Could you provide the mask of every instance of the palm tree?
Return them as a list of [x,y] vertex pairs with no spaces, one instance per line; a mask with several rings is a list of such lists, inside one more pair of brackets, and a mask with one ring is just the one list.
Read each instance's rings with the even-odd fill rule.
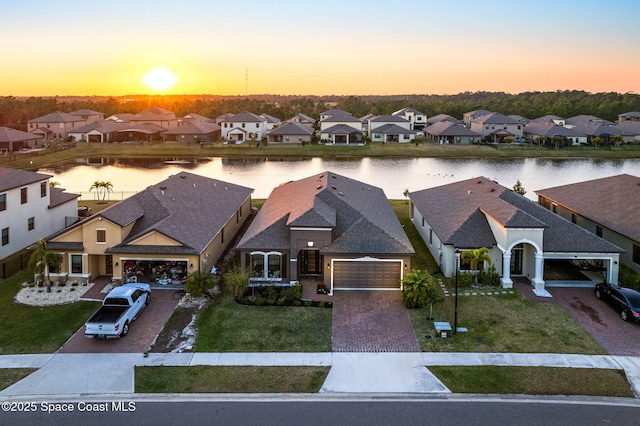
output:
[[113,185],[111,182],[107,181],[103,181],[101,182],[100,182],[102,189],[103,193],[102,198],[103,203],[108,193],[113,192]]
[[601,144],[602,146],[603,140],[601,137],[597,136],[592,138],[592,144],[598,149]]
[[47,275],[47,292],[51,292],[50,269],[58,270],[62,261],[62,255],[48,250],[46,241],[42,239],[38,241],[38,247],[32,254],[29,261],[28,266],[33,272],[35,274],[43,275],[46,269]]
[[541,135],[537,135],[534,140],[538,145],[539,147],[546,143],[546,137]]
[[89,190],[90,191],[95,191],[96,193],[95,199],[99,199],[99,197],[101,186],[101,181],[97,181],[97,180],[93,182]]
[[461,255],[462,259],[468,259],[470,262],[470,267],[471,271],[475,271],[474,278],[474,285],[478,286],[478,276],[477,278],[478,264],[481,262],[485,262],[491,265],[492,260],[489,254],[489,248],[483,247],[478,249],[472,250],[463,251]]
[[51,188],[55,187],[60,186],[60,182],[52,180],[49,181],[49,185]]
[[610,141],[614,146],[615,148],[619,148],[620,146],[623,142],[624,141],[622,136],[620,135],[611,135],[610,137]]
[[557,136],[553,136],[551,140],[557,150],[560,146],[564,145],[564,139],[562,136],[556,135]]
[[441,301],[440,290],[435,278],[426,271],[422,270],[413,270],[402,280],[403,288],[402,294],[403,302],[408,308],[419,308],[429,304],[430,306],[430,315],[429,319],[433,319],[433,314],[432,310],[433,304]]
[[403,194],[407,202],[408,202],[409,193],[409,189],[407,188],[405,188],[403,192]]

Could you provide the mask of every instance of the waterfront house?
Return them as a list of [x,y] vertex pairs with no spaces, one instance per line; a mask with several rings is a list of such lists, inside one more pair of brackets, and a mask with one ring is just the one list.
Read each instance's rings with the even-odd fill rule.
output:
[[0,127],[0,156],[9,152],[18,151],[24,149],[29,149],[40,148],[45,144],[42,136],[36,134],[25,132],[7,127]]
[[599,266],[602,271],[591,277],[585,277],[585,285],[593,285],[593,280],[618,283],[619,259],[623,249],[589,232],[578,225],[485,177],[470,179],[410,193],[410,218],[445,276],[450,277],[455,275],[457,268],[462,270],[469,269],[468,265],[456,262],[455,251],[473,250],[484,247],[488,248],[492,263],[501,277],[501,285],[506,288],[511,287],[516,277],[530,282],[536,291],[544,290],[546,282],[544,274],[546,264],[556,262],[567,264],[584,261]]
[[467,128],[461,122],[457,122],[444,120],[426,127],[424,131],[426,136],[433,141],[440,144],[470,144],[480,142],[481,138],[479,134]]
[[320,121],[320,137],[321,141],[327,144],[358,144],[362,143],[362,121],[359,119],[347,113],[338,113],[327,117]]
[[242,266],[252,271],[251,282],[257,284],[284,284],[306,279],[324,284],[331,295],[334,290],[349,289],[401,289],[401,280],[410,269],[410,260],[414,250],[382,189],[328,171],[323,173],[283,184],[273,190],[237,246],[241,256]]
[[267,140],[269,144],[274,143],[282,143],[286,144],[291,143],[295,143],[299,144],[306,143],[310,143],[314,132],[313,128],[306,125],[295,122],[290,122],[267,132]]
[[67,138],[70,132],[88,123],[83,117],[67,113],[57,111],[28,121],[28,132],[39,136],[46,142],[54,140],[63,140]]
[[165,142],[176,142],[189,144],[193,143],[208,144],[213,142],[221,137],[221,127],[214,122],[200,121],[194,121],[185,123],[175,128],[169,129],[161,134]]
[[427,114],[423,113],[413,108],[408,107],[399,110],[392,113],[392,117],[393,116],[401,117],[409,121],[411,125],[409,130],[419,131],[423,129],[427,126]]
[[523,124],[500,113],[492,113],[472,118],[470,124],[469,128],[473,131],[481,135],[481,139],[495,143],[502,142],[507,137],[512,137],[515,141],[519,141],[523,135]]
[[263,117],[249,112],[245,111],[226,118],[221,121],[222,137],[225,141],[236,143],[241,143],[247,140],[261,141],[265,138],[267,131],[267,119]]
[[531,122],[524,126],[523,134],[524,138],[531,142],[536,142],[536,139],[540,136],[545,138],[545,143],[551,145],[553,137],[559,137],[568,142],[569,145],[578,145],[587,143],[587,135],[569,127],[558,126],[552,122]]
[[412,123],[401,116],[387,115],[382,115],[380,116],[375,116],[367,120],[367,132],[372,142],[397,142],[404,143],[411,142],[415,139],[416,131],[411,129],[412,127]]

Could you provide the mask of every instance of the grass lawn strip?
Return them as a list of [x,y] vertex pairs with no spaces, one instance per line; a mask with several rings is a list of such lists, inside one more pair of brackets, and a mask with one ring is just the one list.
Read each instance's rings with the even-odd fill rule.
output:
[[329,371],[330,367],[270,367],[258,366],[254,367],[214,366],[193,366],[189,367],[135,367],[135,393],[318,393]]
[[15,383],[21,380],[36,370],[37,369],[25,368],[0,368],[0,390],[3,390]]
[[558,395],[574,395],[634,398],[634,394],[623,371],[608,369],[593,369],[550,367],[508,367],[486,366],[458,367],[438,366],[429,368],[453,393],[494,394]]

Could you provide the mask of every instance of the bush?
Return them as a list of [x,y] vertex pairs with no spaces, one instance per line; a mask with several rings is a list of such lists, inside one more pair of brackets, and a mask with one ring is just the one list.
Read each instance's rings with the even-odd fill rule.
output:
[[185,291],[189,292],[193,297],[199,297],[203,295],[216,284],[212,274],[208,272],[197,271],[192,273],[187,276],[184,283],[184,287]]
[[[459,272],[458,275],[458,287],[461,288],[469,288],[472,286],[473,282],[473,274],[466,272]],[[454,286],[455,284],[455,276],[454,278]]]
[[627,267],[621,265],[619,271],[619,282],[620,286],[633,288],[640,291],[640,274],[639,274]]
[[231,292],[236,298],[241,298],[248,286],[250,277],[250,271],[242,268],[236,265],[231,269],[224,274],[223,281],[225,288]]
[[500,287],[500,276],[497,272],[494,266],[492,264],[487,271],[478,271],[478,277],[479,283],[484,286],[496,287]]

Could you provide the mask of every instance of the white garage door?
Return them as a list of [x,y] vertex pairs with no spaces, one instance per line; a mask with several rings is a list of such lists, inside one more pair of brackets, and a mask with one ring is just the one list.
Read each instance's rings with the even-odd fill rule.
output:
[[333,265],[334,269],[333,274],[333,284],[334,290],[347,289],[400,289],[401,269],[401,262],[375,261],[335,261]]

